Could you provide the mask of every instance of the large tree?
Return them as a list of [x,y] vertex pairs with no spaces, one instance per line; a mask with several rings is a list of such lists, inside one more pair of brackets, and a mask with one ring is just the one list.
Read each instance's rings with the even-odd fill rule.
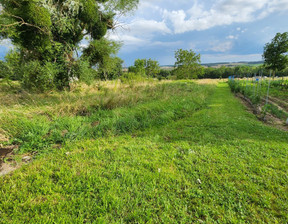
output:
[[160,71],[160,66],[158,61],[150,59],[136,59],[134,62],[134,66],[131,66],[127,69],[129,69],[129,72],[133,72],[139,74],[143,76],[153,77],[157,77]]
[[51,63],[56,64],[61,68],[56,76],[56,80],[60,87],[66,85],[68,80],[72,76],[73,66],[75,63],[75,52],[80,49],[80,44],[85,36],[88,46],[84,49],[82,49],[84,53],[81,59],[89,61],[91,66],[93,66],[98,63],[103,64],[108,55],[115,52],[116,45],[104,39],[107,30],[115,28],[114,19],[116,15],[124,14],[135,8],[140,0],[40,0],[0,0],[0,26],[0,36],[3,38],[9,38],[12,42],[19,50],[22,63],[37,61],[41,64]]
[[283,32],[285,33],[277,33],[270,43],[267,43],[264,48],[264,52],[263,57],[265,61],[264,66],[268,69],[274,70],[273,71],[273,76],[275,76],[275,71],[280,71],[284,69],[288,66],[288,54],[287,56],[288,50],[288,32]]
[[195,79],[202,75],[204,70],[200,63],[201,63],[201,58],[200,54],[196,54],[193,50],[186,50],[180,49],[175,52],[175,56],[176,60],[175,65],[176,69],[174,71],[178,79]]

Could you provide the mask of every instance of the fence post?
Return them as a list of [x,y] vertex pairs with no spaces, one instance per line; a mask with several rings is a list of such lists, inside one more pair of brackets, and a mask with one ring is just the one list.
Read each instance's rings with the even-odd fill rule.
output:
[[269,101],[269,93],[271,81],[271,69],[270,72],[269,81],[267,93],[266,104],[267,105]]
[[262,68],[260,75],[261,73],[260,78],[260,84],[259,88],[260,96],[260,101],[261,99],[261,95],[262,91],[261,93],[262,87],[262,82],[263,74],[263,70]]
[[256,94],[256,73],[254,73],[253,83],[254,95],[253,94],[254,98]]
[[248,82],[248,75],[247,73],[246,81],[246,85],[244,95],[246,99],[247,92]]

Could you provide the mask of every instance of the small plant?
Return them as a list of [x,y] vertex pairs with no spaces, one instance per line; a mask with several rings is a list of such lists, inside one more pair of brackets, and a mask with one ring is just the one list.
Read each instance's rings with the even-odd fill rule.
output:
[[272,104],[268,104],[263,107],[263,111],[268,112],[272,114],[278,118],[285,121],[287,119],[288,115],[288,113],[287,113],[284,111],[278,108],[276,105]]

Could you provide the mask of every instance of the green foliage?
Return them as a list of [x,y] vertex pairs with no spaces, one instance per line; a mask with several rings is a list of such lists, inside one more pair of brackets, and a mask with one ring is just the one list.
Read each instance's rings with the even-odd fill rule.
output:
[[[216,89],[212,86],[201,86],[189,83],[160,85],[156,92],[177,93],[177,97],[171,99],[172,94],[164,101],[154,99],[138,106],[139,112],[134,106],[127,108],[120,108],[115,113],[118,117],[117,128],[123,134],[69,142],[61,147],[53,149],[51,153],[36,159],[10,175],[1,178],[0,184],[1,192],[0,197],[1,219],[3,223],[161,223],[287,223],[287,186],[287,133],[264,125],[244,109],[237,99],[230,93],[226,83],[221,83]],[[75,118],[73,123],[67,119],[57,119],[57,130],[68,128],[70,132],[63,132],[64,137],[81,136],[81,129],[77,130],[78,123]],[[177,107],[171,106],[176,99],[184,111],[184,119],[173,119]],[[146,128],[133,131],[134,119],[129,122],[129,118],[136,114],[142,124],[147,124]],[[151,125],[157,118],[157,114],[152,111],[156,109],[163,112],[158,116],[163,124]],[[102,117],[110,111],[102,111]],[[194,110],[189,111],[192,105],[196,106]],[[149,128],[149,117],[153,120]],[[189,106],[185,113],[185,104]],[[149,87],[148,92],[154,91]]]
[[196,54],[195,52],[191,50],[186,50],[180,49],[175,52],[175,56],[176,60],[175,65],[176,69],[174,71],[178,79],[195,79],[202,75],[203,71],[203,67],[200,65],[201,61],[201,57],[200,54]]
[[[229,80],[228,82],[232,92],[236,93],[240,93],[242,94],[249,99],[250,99],[253,104],[258,105],[261,101],[261,93],[256,92],[256,87],[252,87],[250,83],[248,87],[244,85],[246,83],[242,81]],[[252,83],[253,86],[259,84]]]
[[104,80],[112,80],[120,78],[123,74],[122,67],[122,65],[124,61],[118,57],[108,57],[100,67],[99,65],[98,72],[99,74],[101,79]]
[[129,84],[131,87],[135,85],[134,84],[138,82],[145,81],[145,77],[144,77],[138,73],[130,72],[125,72],[120,78],[121,82],[125,84]]
[[59,67],[57,66],[58,65],[53,63],[47,62],[43,65],[38,61],[31,61],[27,63],[26,63],[21,67],[22,73],[21,81],[23,85],[23,87],[34,91],[40,91],[42,92],[56,88],[54,80],[59,71]]
[[0,78],[4,78],[8,80],[19,80],[21,76],[21,70],[20,66],[21,62],[20,59],[21,57],[19,52],[15,50],[11,50],[11,51],[7,53],[5,57],[5,61],[1,61],[0,74]]
[[129,71],[130,72],[136,73],[143,76],[153,77],[157,77],[160,71],[160,67],[159,62],[151,59],[145,60],[147,59],[136,59],[134,63],[134,66],[130,66],[128,69]]
[[[219,79],[223,78],[228,78],[229,76],[233,75],[238,78],[248,77],[252,77],[256,74],[257,75],[267,76],[268,77],[270,75],[268,70],[262,65],[258,66],[248,66],[242,65],[240,66],[231,67],[226,66],[222,66],[217,68],[211,67],[204,68],[204,73],[202,77],[200,78]],[[288,76],[288,68],[281,71],[282,72],[277,72],[276,75],[280,77]]]
[[286,121],[286,120],[288,117],[288,113],[284,111],[283,110],[278,108],[276,105],[272,104],[269,104],[265,105],[263,109],[266,112],[264,113],[268,112],[272,114],[278,118],[282,120]]
[[146,74],[145,70],[146,64],[146,59],[136,59],[134,62],[134,66],[130,66],[128,69],[129,72],[138,74],[142,76],[145,76]]
[[280,71],[284,69],[288,66],[288,54],[287,56],[288,50],[288,32],[283,32],[285,33],[277,33],[270,43],[267,43],[264,48],[264,52],[263,57],[265,61],[265,65],[267,69],[271,69],[275,72],[276,70]]
[[79,61],[74,62],[72,66],[70,78],[70,83],[76,82],[79,81],[83,82],[87,84],[91,84],[98,74],[97,73],[94,69],[90,67],[90,63],[87,61],[81,60],[77,60]]
[[[107,62],[110,56],[114,54],[119,48],[119,44],[109,41],[104,38],[108,30],[114,28],[114,17],[118,14],[126,13],[136,7],[139,1],[137,0],[129,0],[125,1],[119,0],[113,1],[103,0],[99,1],[87,0],[34,0],[30,1],[26,0],[17,1],[11,0],[0,0],[2,7],[0,18],[2,24],[0,30],[0,36],[11,39],[13,44],[17,47],[20,52],[21,58],[21,63],[24,67],[31,66],[23,64],[38,63],[44,65],[47,63],[56,63],[59,68],[61,68],[54,78],[54,85],[61,89],[69,86],[69,79],[74,78],[72,72],[75,60],[74,56],[83,38],[89,36],[89,46],[83,50],[83,57],[81,60],[90,62],[90,66],[107,67]],[[38,86],[37,82],[27,86],[27,80],[24,81],[26,87]],[[34,78],[30,81],[40,80],[45,76]],[[39,75],[38,71],[30,76]]]
[[147,76],[150,77],[157,77],[157,75],[158,75],[160,71],[160,67],[159,62],[151,59],[148,59],[146,62],[146,66],[145,71]]
[[91,66],[98,64],[99,67],[104,66],[105,66],[105,64],[109,58],[111,54],[114,55],[116,54],[121,45],[119,43],[115,42],[109,41],[107,39],[101,38],[103,39],[91,41],[89,46],[85,49],[84,48],[82,58],[89,61]]
[[[115,109],[113,105],[113,98],[117,98],[111,93],[111,99],[105,89],[104,93],[100,93],[101,100],[104,101],[107,97],[107,103],[91,102],[91,106],[86,108],[88,116],[55,116],[50,112],[41,112],[45,115],[35,115],[35,119],[30,119],[21,113],[11,114],[5,117],[0,117],[0,128],[13,137],[13,143],[19,145],[22,152],[38,151],[39,153],[51,150],[54,145],[68,143],[77,140],[93,138],[97,138],[111,134],[115,135],[132,132],[138,130],[143,130],[148,127],[159,126],[166,124],[174,120],[180,119],[186,116],[187,114],[205,106],[200,95],[205,99],[211,91],[211,87],[203,88],[199,88],[195,83],[178,83],[157,85],[156,87],[136,88],[137,82],[144,81],[142,76],[129,73],[120,77],[125,84],[130,84],[129,88],[135,88],[134,91],[130,91],[131,98],[138,98],[140,103],[136,100],[133,106],[132,100],[123,103],[119,102],[123,96],[117,100]],[[198,93],[199,97],[188,101],[189,97],[193,96]],[[131,107],[124,108],[124,103],[128,103]],[[40,80],[41,89],[46,87]],[[34,63],[29,66],[33,69],[35,65]],[[188,89],[194,89],[190,93]],[[49,108],[52,103],[48,103]],[[48,113],[49,116],[44,116]],[[98,124],[94,125],[95,121]]]
[[158,80],[161,80],[170,79],[168,78],[172,75],[172,71],[168,70],[161,69],[159,72],[159,74],[157,76]]

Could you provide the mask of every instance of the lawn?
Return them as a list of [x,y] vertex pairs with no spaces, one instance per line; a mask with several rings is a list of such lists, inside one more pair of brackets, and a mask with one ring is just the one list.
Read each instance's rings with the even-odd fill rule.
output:
[[[2,132],[10,136],[11,141],[21,145],[20,152],[38,151],[38,155],[32,163],[25,165],[11,175],[0,177],[0,222],[5,223],[248,223],[288,223],[288,217],[288,146],[288,133],[263,124],[247,111],[241,103],[231,93],[227,83],[211,84],[196,84],[192,82],[172,82],[168,83],[128,87],[124,90],[113,88],[101,89],[82,102],[91,91],[67,94],[65,102],[58,93],[53,97],[54,92],[45,97],[34,96],[32,101],[23,101],[20,93],[10,95],[20,99],[14,105],[2,104],[1,123]],[[122,91],[122,97],[129,96],[127,100],[113,100],[111,93],[115,97],[119,96],[118,91]],[[109,98],[115,103],[100,103]],[[73,99],[77,104],[77,108],[72,106]],[[49,107],[52,98],[55,106]],[[20,130],[19,122],[24,127]]]

